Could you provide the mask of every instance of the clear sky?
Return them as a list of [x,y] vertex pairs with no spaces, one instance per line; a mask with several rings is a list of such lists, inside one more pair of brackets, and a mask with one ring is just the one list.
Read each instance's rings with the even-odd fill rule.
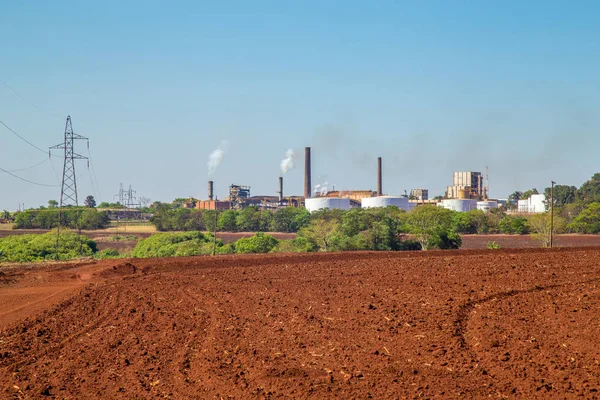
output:
[[[313,184],[326,181],[337,189],[375,189],[376,156],[384,157],[384,192],[396,195],[416,187],[429,188],[431,196],[443,193],[455,170],[483,171],[489,165],[491,196],[505,198],[514,190],[543,189],[552,181],[578,186],[600,170],[598,152],[600,148],[600,1],[363,1],[233,1],[229,2],[175,1],[56,1],[48,2],[5,2],[0,13],[0,79],[15,91],[0,82],[0,120],[43,150],[62,141],[66,115],[71,115],[75,132],[88,137],[98,188],[93,186],[84,161],[78,163],[80,198],[92,193],[98,201],[112,201],[121,183],[154,200],[169,201],[177,197],[206,197],[207,157],[224,140],[229,141],[228,150],[214,175],[216,194],[224,198],[229,184],[251,185],[253,195],[275,195],[280,162],[288,148],[313,147]],[[59,188],[36,186],[0,172],[0,208],[15,210],[19,202],[30,208],[59,197]],[[47,156],[0,126],[0,167],[7,170],[25,169],[43,161]],[[58,184],[52,165],[61,173],[60,158],[14,174],[48,186]],[[285,175],[285,194],[302,194],[303,161]],[[84,142],[78,152],[88,154]]]

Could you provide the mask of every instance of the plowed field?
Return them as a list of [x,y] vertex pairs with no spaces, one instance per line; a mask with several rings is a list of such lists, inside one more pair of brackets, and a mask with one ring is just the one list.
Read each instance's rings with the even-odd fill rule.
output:
[[176,399],[249,398],[453,398],[463,396],[471,398],[598,398],[600,385],[600,248],[564,248],[560,249],[474,250],[434,252],[368,253],[202,257],[170,259],[122,260],[0,269],[0,398],[172,398]]

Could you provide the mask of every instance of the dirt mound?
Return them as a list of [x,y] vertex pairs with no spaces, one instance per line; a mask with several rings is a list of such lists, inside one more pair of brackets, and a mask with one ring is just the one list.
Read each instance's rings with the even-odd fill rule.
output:
[[2,271],[0,271],[0,286],[5,286],[13,284],[15,281],[15,279],[11,276]]
[[112,266],[108,261],[98,265],[108,279],[93,283],[33,318],[21,320],[0,333],[0,397],[33,398],[50,395],[59,398],[393,398],[598,398],[600,393],[600,348],[596,345],[600,330],[600,249],[524,250],[517,250],[243,256],[135,260]]
[[138,267],[133,264],[129,262],[125,262],[114,266],[99,273],[99,275],[104,278],[108,278],[117,276],[130,275],[136,274],[138,271]]

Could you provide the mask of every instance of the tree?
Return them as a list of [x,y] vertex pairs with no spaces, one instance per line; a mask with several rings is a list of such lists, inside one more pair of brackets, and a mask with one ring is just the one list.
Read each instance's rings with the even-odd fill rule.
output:
[[520,191],[516,191],[509,195],[508,200],[510,204],[515,204],[522,198],[523,194],[524,193]]
[[540,241],[543,247],[549,247],[550,244],[551,230],[553,235],[563,232],[566,226],[566,221],[564,218],[555,215],[553,223],[551,223],[551,217],[550,213],[538,213],[540,214],[535,214],[529,217],[528,222],[528,226],[531,232],[531,235],[534,240]]
[[96,202],[93,196],[92,195],[88,195],[85,199],[84,201],[84,205],[89,208],[95,208],[96,206]]
[[59,203],[58,201],[54,200],[49,200],[48,203],[48,208],[54,208],[58,207]]
[[[575,186],[559,185],[555,185],[553,191],[554,207],[562,207],[568,204],[572,204],[576,199],[577,189]],[[551,196],[551,188],[547,187],[544,192],[546,199],[550,200]]]
[[596,202],[587,205],[579,214],[568,226],[570,230],[580,233],[596,234],[600,233],[600,203]]
[[234,210],[224,210],[220,215],[218,219],[218,228],[220,231],[231,232],[236,232],[237,230],[236,220],[237,216],[237,212]]
[[529,199],[532,195],[537,194],[535,195],[539,194],[538,190],[536,188],[532,188],[532,189],[526,191],[522,193],[520,200],[525,200]]
[[310,225],[300,230],[299,235],[300,237],[304,238],[313,243],[321,250],[327,252],[331,246],[333,238],[339,227],[338,221],[334,219],[324,219],[312,221]]
[[407,223],[409,232],[414,236],[421,246],[422,250],[427,250],[436,245],[436,238],[442,235],[448,236],[448,231],[455,233],[451,230],[453,215],[453,211],[431,205],[426,205],[415,208],[408,216]]
[[600,173],[595,173],[591,179],[587,181],[578,189],[577,194],[577,198],[585,203],[600,202]]

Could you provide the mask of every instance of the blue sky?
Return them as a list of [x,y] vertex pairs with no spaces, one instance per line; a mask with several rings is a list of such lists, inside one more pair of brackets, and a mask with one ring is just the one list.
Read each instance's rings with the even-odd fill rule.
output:
[[[287,149],[313,148],[313,183],[327,182],[339,189],[375,189],[376,156],[384,157],[384,192],[396,195],[417,187],[429,188],[432,195],[442,194],[456,169],[482,171],[489,165],[491,196],[505,198],[513,191],[548,187],[550,180],[578,186],[597,171],[600,119],[600,2],[515,1],[335,2],[322,1],[184,2],[57,2],[6,3],[0,15],[0,78],[20,95],[0,83],[0,119],[43,150],[62,141],[66,115],[71,115],[75,132],[89,138],[98,188],[93,187],[84,162],[78,163],[80,198],[93,193],[98,200],[112,201],[121,184],[132,185],[139,195],[163,201],[185,196],[206,197],[207,157],[224,140],[229,141],[228,150],[214,177],[217,196],[225,197],[229,183],[251,185],[253,194],[275,194],[280,163]],[[0,172],[0,208],[15,209],[19,203],[35,207],[59,196],[59,188],[35,186]],[[27,168],[48,158],[0,126],[0,167],[9,170]],[[58,184],[50,161],[16,175],[39,183]],[[302,160],[285,177],[286,194],[302,194]],[[60,159],[53,160],[58,173],[62,168]],[[88,154],[83,143],[79,152]]]

